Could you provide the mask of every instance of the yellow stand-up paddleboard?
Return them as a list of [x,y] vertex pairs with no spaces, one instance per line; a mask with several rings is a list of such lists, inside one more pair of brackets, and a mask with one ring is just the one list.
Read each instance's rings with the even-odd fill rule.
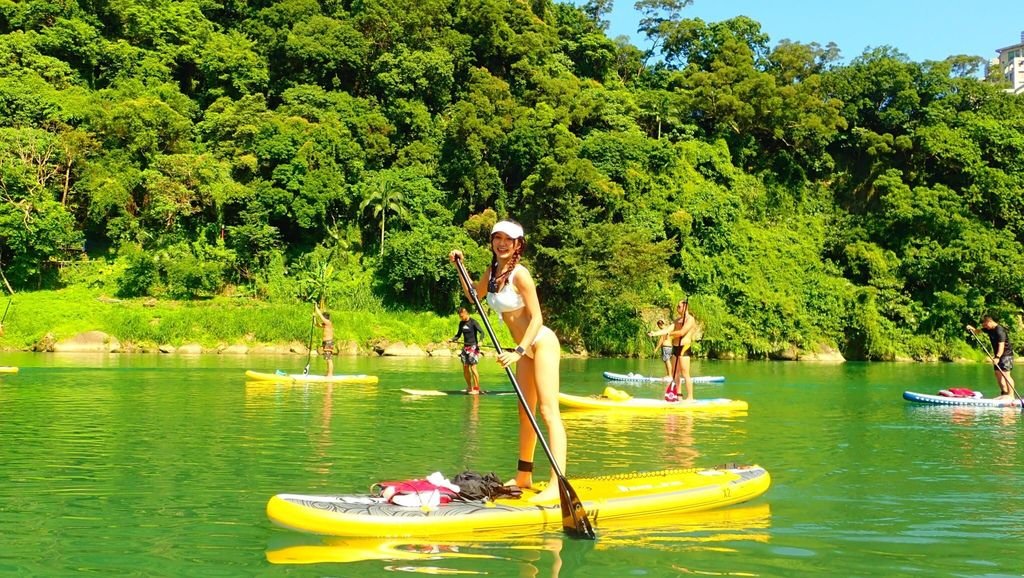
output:
[[656,412],[724,412],[746,411],[749,407],[746,401],[722,398],[704,399],[689,401],[666,401],[661,399],[645,398],[635,398],[620,390],[608,387],[601,396],[581,396],[559,393],[559,400],[562,405],[571,409],[589,409]]
[[[452,502],[431,508],[399,506],[369,495],[343,495],[327,496],[280,494],[270,498],[266,513],[273,523],[294,530],[323,535],[358,537],[413,537],[457,534],[470,532],[507,531],[562,526],[563,520],[559,502],[534,503],[529,500],[530,491],[518,499],[501,498],[493,502]],[[748,501],[764,493],[770,485],[769,472],[758,466],[723,466],[715,469],[671,470],[570,480],[590,518],[599,529],[604,522],[708,510]]]
[[19,368],[11,366],[0,366],[0,374],[11,374],[19,372]]
[[285,383],[336,383],[359,384],[374,384],[378,383],[378,377],[364,374],[352,375],[336,375],[330,376],[306,374],[287,374],[263,373],[249,370],[244,373],[250,380],[257,381],[269,381]]

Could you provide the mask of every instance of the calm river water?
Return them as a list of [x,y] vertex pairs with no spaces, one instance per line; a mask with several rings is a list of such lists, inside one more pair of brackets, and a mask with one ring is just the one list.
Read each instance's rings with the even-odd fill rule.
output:
[[[556,577],[685,576],[1024,576],[1024,421],[1019,410],[976,410],[914,406],[900,399],[905,388],[928,393],[956,384],[995,393],[991,372],[983,365],[744,362],[698,362],[694,374],[727,376],[724,385],[697,385],[697,396],[747,399],[749,414],[724,417],[564,413],[570,436],[570,477],[739,462],[761,464],[773,474],[773,488],[753,502],[704,515],[661,521],[652,527],[601,529],[596,543],[567,539],[556,529],[538,535],[461,541],[339,541],[302,535],[271,526],[264,513],[267,498],[276,493],[359,493],[379,480],[420,477],[437,470],[452,475],[466,469],[510,475],[515,463],[516,397],[408,397],[399,388],[453,389],[463,386],[458,360],[341,358],[336,372],[378,374],[381,383],[371,386],[247,384],[244,369],[301,371],[305,358],[289,357],[5,354],[0,364],[22,366],[20,375],[0,377],[0,574],[12,576],[394,576],[408,573]],[[602,370],[656,372],[660,364],[652,360],[563,360],[562,389],[570,393],[595,393],[603,388]],[[484,388],[509,389],[492,358],[484,358]],[[660,395],[658,385],[627,386],[635,395]]]

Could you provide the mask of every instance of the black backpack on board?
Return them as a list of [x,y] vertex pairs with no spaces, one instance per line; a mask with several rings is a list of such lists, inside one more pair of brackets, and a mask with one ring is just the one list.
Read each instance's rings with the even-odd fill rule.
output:
[[457,499],[464,501],[476,501],[493,500],[504,497],[511,498],[519,498],[523,491],[517,486],[507,486],[492,472],[485,475],[472,471],[465,471],[458,474],[452,479],[452,483],[458,486],[460,490]]

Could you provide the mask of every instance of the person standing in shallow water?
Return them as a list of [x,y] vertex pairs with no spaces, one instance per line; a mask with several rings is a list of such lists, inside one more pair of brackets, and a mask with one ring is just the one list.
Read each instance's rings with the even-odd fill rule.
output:
[[484,334],[479,325],[470,315],[466,307],[461,307],[459,311],[460,322],[456,334],[450,341],[457,341],[461,335],[463,342],[463,348],[459,356],[463,366],[464,376],[467,387],[467,393],[475,395],[480,393],[480,380],[477,365],[481,354],[479,346],[479,338]]
[[334,335],[334,331],[333,324],[330,318],[330,313],[321,311],[318,304],[314,303],[314,314],[318,326],[322,327],[323,331],[321,349],[321,353],[326,363],[327,369],[326,376],[333,376]]
[[[547,429],[549,445],[556,462],[562,472],[566,472],[567,437],[560,413],[558,397],[559,387],[560,342],[554,332],[544,325],[535,284],[530,272],[519,263],[525,246],[523,227],[514,221],[505,220],[495,224],[490,235],[492,262],[475,286],[477,294],[486,294],[488,305],[501,316],[517,346],[498,355],[498,362],[503,368],[515,364],[517,378],[527,405],[532,410],[537,410]],[[524,410],[521,406],[519,412],[519,459],[516,476],[512,482],[522,488],[533,487],[533,463],[537,436]],[[543,502],[557,500],[559,488],[556,473],[552,467],[549,485],[532,500]],[[451,263],[463,258],[463,252],[454,249],[449,256]],[[460,275],[460,281],[467,297],[472,299],[470,289]]]
[[993,399],[1000,400],[1014,400],[1015,383],[1010,374],[1013,368],[1013,347],[1006,328],[996,322],[992,316],[984,315],[980,330],[968,324],[965,328],[976,336],[980,331],[986,333],[992,346],[992,356],[990,360],[994,367],[995,378],[1001,394]]

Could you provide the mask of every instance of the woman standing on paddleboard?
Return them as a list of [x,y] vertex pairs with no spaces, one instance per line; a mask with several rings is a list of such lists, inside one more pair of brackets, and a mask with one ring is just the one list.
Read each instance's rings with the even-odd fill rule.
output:
[[[688,298],[678,302],[676,309],[678,316],[675,320],[672,327],[647,333],[651,336],[659,336],[666,335],[672,338],[672,377],[665,394],[665,400],[670,402],[683,401],[693,401],[693,385],[690,373],[690,357],[689,352],[697,326],[696,319],[689,311]],[[687,394],[685,399],[680,396],[679,382],[680,378],[685,384]]]
[[[566,472],[567,437],[560,414],[558,397],[559,386],[560,343],[554,332],[544,325],[535,284],[530,273],[520,262],[525,243],[523,228],[517,222],[506,220],[495,223],[490,236],[492,262],[482,278],[475,283],[477,295],[486,293],[489,306],[500,314],[517,344],[514,349],[504,351],[497,360],[504,368],[516,363],[516,376],[528,406],[533,410],[539,409],[539,414],[547,428],[550,447],[561,471]],[[522,488],[532,487],[533,458],[538,437],[521,405],[519,415],[519,461],[514,483]],[[534,500],[545,501],[558,498],[558,482],[556,474],[552,468],[550,483]],[[462,251],[455,250],[450,253],[450,260],[463,259]],[[460,277],[465,294],[471,299],[470,289]]]

